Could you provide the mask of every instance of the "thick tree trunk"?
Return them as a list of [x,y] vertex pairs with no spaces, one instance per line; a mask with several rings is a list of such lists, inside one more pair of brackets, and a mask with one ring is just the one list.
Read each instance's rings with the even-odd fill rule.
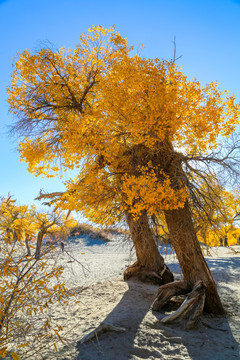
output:
[[207,291],[206,295],[205,308],[208,311],[214,314],[223,314],[224,310],[218,294],[216,285],[213,279],[210,271],[202,254],[201,248],[196,235],[188,202],[186,202],[183,208],[180,208],[176,210],[171,210],[165,211],[165,215],[167,224],[173,245],[181,267],[185,281],[193,287],[197,281],[201,280],[206,287]]
[[126,217],[136,252],[137,260],[134,264],[127,268],[124,273],[124,279],[129,279],[130,277],[134,277],[144,282],[150,282],[161,285],[166,284],[174,280],[173,275],[170,270],[166,265],[163,258],[160,254],[157,246],[154,240],[153,234],[149,226],[148,217],[146,212],[142,212],[142,214],[136,219],[134,219],[133,215],[129,213],[126,213]]
[[[225,312],[218,294],[217,288],[210,271],[203,256],[200,245],[197,238],[188,201],[186,201],[183,207],[175,210],[165,210],[165,216],[172,243],[179,261],[184,277],[184,284],[192,290],[181,307],[176,312],[162,322],[180,321],[187,318],[187,323],[186,327],[190,328],[194,326],[200,317],[203,308],[207,311],[217,315],[223,315]],[[162,164],[165,173],[171,181],[172,187],[177,190],[181,189],[184,185],[186,177],[181,165],[182,160],[178,153],[175,153],[171,143],[166,142],[158,154],[157,159],[158,164]],[[174,283],[167,288],[160,287],[156,298],[153,304],[153,310],[160,310],[163,305],[170,300],[170,298],[182,290]]]

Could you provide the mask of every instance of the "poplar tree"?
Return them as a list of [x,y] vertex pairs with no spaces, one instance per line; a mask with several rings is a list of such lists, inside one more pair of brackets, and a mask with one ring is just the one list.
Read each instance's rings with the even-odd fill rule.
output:
[[126,271],[125,277],[138,274],[145,264],[161,278],[164,274],[163,262],[156,270],[153,264],[159,264],[159,258],[154,257],[158,251],[148,232],[148,217],[160,211],[164,213],[171,239],[183,272],[184,281],[161,286],[153,308],[158,311],[174,294],[191,292],[180,317],[187,317],[189,327],[193,326],[204,306],[208,310],[216,314],[224,313],[214,280],[202,254],[196,233],[189,204],[197,193],[196,178],[204,178],[208,171],[216,175],[217,169],[222,168],[235,172],[239,163],[235,151],[239,149],[238,142],[220,152],[220,140],[230,136],[239,122],[239,105],[227,91],[220,91],[217,82],[203,86],[195,79],[189,80],[173,61],[147,59],[135,54],[124,38],[112,28],[106,29],[100,26],[94,26],[85,34],[81,35],[80,40],[74,51],[67,51],[63,48],[57,51],[45,47],[33,55],[27,49],[16,59],[9,95],[10,110],[19,117],[12,129],[24,136],[19,145],[20,157],[28,163],[29,171],[35,175],[54,176],[66,169],[79,168],[79,176],[66,182],[66,192],[53,194],[51,199],[63,208],[79,210],[92,220],[112,222],[124,216],[129,224],[139,261]]

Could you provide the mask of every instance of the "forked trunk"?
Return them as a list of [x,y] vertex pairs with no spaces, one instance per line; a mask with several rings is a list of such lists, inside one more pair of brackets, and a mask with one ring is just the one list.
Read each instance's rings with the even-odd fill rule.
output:
[[137,262],[136,262],[125,270],[124,275],[124,279],[128,279],[131,277],[135,277],[142,281],[149,281],[160,285],[168,283],[174,281],[173,275],[169,269],[166,265],[163,258],[160,254],[157,246],[154,240],[153,234],[149,225],[147,213],[145,211],[136,219],[134,219],[133,215],[129,213],[126,213],[126,217],[135,249],[137,258]]

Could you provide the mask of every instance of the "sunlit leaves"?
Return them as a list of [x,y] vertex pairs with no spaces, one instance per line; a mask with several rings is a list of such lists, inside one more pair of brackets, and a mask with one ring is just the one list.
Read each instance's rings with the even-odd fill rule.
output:
[[[10,111],[18,115],[19,119],[14,129],[25,136],[19,147],[21,158],[28,163],[29,171],[35,175],[54,176],[68,169],[79,168],[79,176],[66,183],[66,193],[57,202],[62,208],[81,210],[85,216],[102,221],[109,215],[108,223],[120,218],[125,211],[132,211],[136,216],[145,208],[151,214],[157,211],[183,206],[186,196],[184,189],[176,189],[169,179],[165,166],[168,161],[158,158],[158,164],[149,163],[147,170],[134,172],[136,165],[132,152],[140,145],[145,148],[142,157],[156,158],[159,152],[165,151],[163,157],[171,159],[174,151],[187,155],[207,153],[218,145],[219,139],[232,133],[239,122],[240,109],[233,96],[220,90],[216,82],[203,86],[195,79],[189,80],[180,68],[171,61],[144,58],[135,54],[124,38],[112,28],[106,29],[100,26],[93,26],[86,34],[82,34],[78,43],[73,51],[66,51],[63,47],[58,51],[48,48],[43,48],[35,54],[25,51],[17,57],[9,91]],[[166,144],[171,144],[172,148],[166,153]]]
[[[52,247],[42,251],[44,255],[37,259],[29,253],[27,251],[25,239],[28,238],[28,245],[30,250],[35,250],[36,245],[35,240],[35,236],[38,231],[42,231],[42,226],[54,225],[45,213],[37,213],[35,207],[17,206],[11,197],[2,200],[0,206],[0,246],[1,250],[0,261],[0,269],[1,273],[0,284],[0,356],[3,358],[11,353],[13,359],[23,358],[18,354],[25,354],[26,350],[30,354],[35,351],[35,344],[45,339],[52,344],[56,341],[58,329],[49,322],[48,331],[45,331],[46,317],[53,301],[59,301],[67,296],[65,284],[61,280],[61,275],[63,271],[63,267],[57,264],[55,257],[56,253]],[[62,228],[58,226],[58,232]],[[42,333],[41,340],[39,334]]]

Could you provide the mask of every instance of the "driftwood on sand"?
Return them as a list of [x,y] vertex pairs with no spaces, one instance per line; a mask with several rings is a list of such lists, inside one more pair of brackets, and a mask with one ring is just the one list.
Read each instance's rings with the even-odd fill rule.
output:
[[125,328],[114,326],[115,325],[105,323],[101,323],[97,328],[87,334],[81,339],[80,343],[82,344],[87,342],[94,338],[98,339],[99,336],[104,333],[113,331],[116,332],[125,332],[126,330]]

